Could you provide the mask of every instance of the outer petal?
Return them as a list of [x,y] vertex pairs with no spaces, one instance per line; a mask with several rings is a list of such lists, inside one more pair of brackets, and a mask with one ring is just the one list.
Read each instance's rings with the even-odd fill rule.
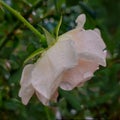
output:
[[99,29],[97,28],[94,29],[94,30],[97,34],[101,36],[101,33]]
[[73,29],[75,30],[71,30],[71,31],[64,34],[63,37],[69,36],[70,40],[71,38],[75,43],[75,47],[79,57],[79,61],[78,65],[73,68],[69,70],[66,70],[62,75],[62,81],[60,85],[61,88],[66,90],[70,90],[77,86],[82,84],[83,83],[87,80],[88,80],[93,76],[93,72],[98,69],[99,65],[101,65],[105,66],[106,64],[105,57],[106,59],[106,52],[104,50],[106,46],[105,45],[100,35],[100,33],[99,31],[95,29],[95,31],[89,30],[86,31],[81,29]]
[[67,72],[64,72],[62,79],[63,80],[60,85],[61,88],[65,90],[71,90],[75,87],[83,83],[87,80],[89,80],[92,76],[93,78],[93,74],[95,70],[97,70],[99,65],[96,63],[92,61],[86,60],[82,60],[82,58],[79,62],[79,64],[75,67],[71,69],[66,71]]
[[[59,76],[60,74],[66,70],[75,66],[77,61],[76,54],[76,52],[73,45],[74,42],[70,40],[61,41],[63,40],[61,40],[59,41],[45,53],[43,55],[36,63],[33,71],[32,72],[32,84],[37,92],[37,95],[39,98],[43,103],[43,104],[47,104],[48,100],[49,100],[54,96],[57,89],[62,79],[56,80]],[[44,96],[44,100],[43,98],[42,96]]]
[[47,53],[48,56],[50,60],[52,65],[53,65],[57,72],[58,71],[62,71],[62,72],[70,68],[75,66],[76,64],[77,66],[78,57],[77,52],[75,46],[75,42],[72,40],[68,38],[59,38],[59,39],[55,46],[50,49]]
[[77,18],[75,22],[77,23],[77,27],[82,28],[83,28],[84,25],[86,21],[86,17],[85,14],[80,14]]
[[79,58],[84,58],[88,60],[93,60],[97,62],[97,63],[101,65],[106,66],[106,60],[105,62],[106,53],[103,52],[106,46],[105,45],[101,37],[96,31],[90,30],[85,30],[87,31],[79,29],[73,29],[75,30],[71,30],[71,31],[64,34],[62,35],[67,36],[69,36],[75,43],[76,48],[79,55]]
[[49,101],[55,101],[56,102],[58,95],[57,89],[56,91],[51,98],[52,99],[48,99],[45,97],[41,95],[43,94],[40,94],[40,93],[36,91],[36,94],[39,100],[45,105],[49,105]]
[[29,64],[28,66],[27,64],[23,70],[21,80],[20,82],[21,88],[19,92],[19,95],[22,99],[23,104],[25,104],[26,105],[30,99],[34,92],[33,85],[32,87],[31,80],[31,73],[33,69],[34,65],[33,64]]

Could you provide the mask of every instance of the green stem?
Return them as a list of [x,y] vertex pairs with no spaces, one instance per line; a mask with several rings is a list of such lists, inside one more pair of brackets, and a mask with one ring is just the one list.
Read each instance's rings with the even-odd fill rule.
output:
[[35,34],[40,38],[42,38],[42,34],[29,23],[21,14],[12,8],[4,2],[0,0],[0,3],[7,9],[12,13],[22,22]]

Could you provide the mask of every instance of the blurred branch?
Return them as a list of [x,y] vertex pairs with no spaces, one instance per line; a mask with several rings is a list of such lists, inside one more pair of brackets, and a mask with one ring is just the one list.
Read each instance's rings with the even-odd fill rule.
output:
[[[0,42],[0,49],[2,49],[7,42],[8,41],[8,37],[9,38],[13,37],[11,36],[15,34],[14,33],[18,27],[19,28],[21,26],[21,22],[19,21],[18,20],[11,30],[7,35],[8,36],[3,37],[3,38]],[[26,20],[35,8],[36,10],[42,3],[42,1],[40,0],[38,0],[28,11],[24,14],[23,15],[23,16]],[[3,1],[0,1],[1,5],[2,3],[1,2]]]

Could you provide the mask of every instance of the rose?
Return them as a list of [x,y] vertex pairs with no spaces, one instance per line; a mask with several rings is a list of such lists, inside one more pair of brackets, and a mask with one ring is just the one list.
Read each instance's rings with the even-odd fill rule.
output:
[[50,98],[51,100],[52,96],[53,98],[57,95],[55,92],[60,83],[60,80],[57,80],[57,79],[62,73],[63,72],[70,68],[74,67],[76,64],[77,63],[76,54],[72,46],[73,42],[72,40],[61,40],[56,43],[56,44],[43,54],[41,58],[39,58],[37,62],[35,64],[31,64],[26,66],[25,67],[22,74],[21,81],[21,89],[19,95],[20,96],[22,97],[22,100],[24,104],[27,104],[28,101],[35,91],[36,93],[36,94],[42,103],[47,104]]
[[101,37],[100,32],[98,29],[92,30],[84,30],[83,27],[84,24],[86,19],[84,14],[83,14],[79,16],[78,17],[76,21],[77,23],[78,24],[76,28],[60,36],[55,44],[45,52],[42,55],[37,61],[36,63],[32,64],[26,65],[22,73],[21,82],[20,80],[21,88],[19,94],[19,95],[22,99],[23,104],[27,104],[30,99],[35,92],[38,98],[44,105],[48,105],[49,101],[53,100],[56,101],[58,94],[57,90],[59,86],[60,87],[65,90],[72,90],[73,88],[81,85],[92,77],[94,72],[99,68],[99,65],[106,66],[106,60],[105,62],[106,54],[105,47],[106,47]]

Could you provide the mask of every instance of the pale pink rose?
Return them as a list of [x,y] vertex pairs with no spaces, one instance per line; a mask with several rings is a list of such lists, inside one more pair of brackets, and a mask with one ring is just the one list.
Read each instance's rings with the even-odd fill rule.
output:
[[106,66],[106,60],[105,62],[106,56],[105,45],[101,37],[100,32],[98,29],[92,30],[85,30],[84,31],[83,26],[86,20],[86,18],[84,14],[83,14],[79,16],[78,17],[76,21],[77,23],[78,24],[76,28],[60,36],[58,40],[52,47],[42,54],[42,57],[38,59],[36,63],[32,64],[26,65],[23,71],[20,84],[21,84],[21,88],[19,94],[19,95],[22,99],[23,104],[27,104],[30,99],[35,92],[38,98],[44,105],[48,105],[50,100],[56,101],[58,94],[57,90],[59,86],[60,87],[65,90],[72,90],[73,88],[81,85],[92,77],[94,72],[98,69],[99,69],[99,65]]
[[23,71],[20,84],[21,84],[21,88],[19,94],[19,95],[22,99],[22,102],[26,105],[33,94],[35,92],[38,97],[43,104],[48,104],[49,100],[54,99],[52,100],[56,100],[57,96],[57,89],[59,86],[61,82],[61,79],[57,79],[63,72],[77,65],[77,60],[78,62],[76,51],[74,47],[74,43],[73,41],[68,39],[69,40],[59,40],[57,43],[44,53],[43,53],[41,58],[39,58],[35,64],[26,65]]

